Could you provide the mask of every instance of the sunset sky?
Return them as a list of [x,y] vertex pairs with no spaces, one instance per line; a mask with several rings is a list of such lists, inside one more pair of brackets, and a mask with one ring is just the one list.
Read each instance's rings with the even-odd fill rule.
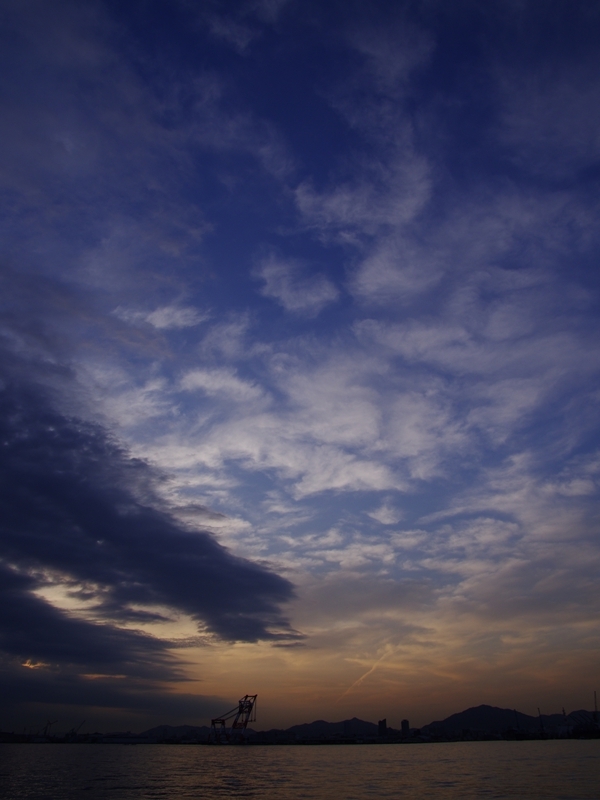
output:
[[545,714],[591,706],[600,682],[600,413],[600,3],[557,0],[368,0],[3,0],[0,11],[1,129],[1,272],[0,729],[86,724],[86,730],[143,729],[158,724],[206,724],[247,693],[259,693],[257,729],[353,717],[419,725],[481,703]]

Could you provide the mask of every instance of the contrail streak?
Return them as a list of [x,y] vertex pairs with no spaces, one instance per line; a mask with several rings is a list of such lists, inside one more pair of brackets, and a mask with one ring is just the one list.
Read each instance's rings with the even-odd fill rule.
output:
[[338,702],[351,692],[354,688],[360,685],[366,677],[373,673],[381,661],[389,655],[393,650],[384,653],[380,658],[375,661],[370,669],[361,676],[339,697],[336,702]]

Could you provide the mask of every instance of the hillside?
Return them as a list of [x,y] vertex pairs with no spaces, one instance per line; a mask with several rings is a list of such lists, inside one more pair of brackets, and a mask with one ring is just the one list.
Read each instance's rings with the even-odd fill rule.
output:
[[[583,710],[575,711],[567,715],[559,714],[532,716],[510,709],[481,705],[451,715],[447,718],[430,723],[419,730],[424,737],[458,737],[468,734],[503,734],[509,732],[535,735],[541,732],[562,735],[569,731],[575,731],[594,727],[593,713]],[[298,741],[338,739],[347,737],[371,739],[378,736],[378,726],[374,723],[355,718],[334,722],[321,720],[295,725],[285,729],[273,729],[258,732],[248,729],[249,737],[265,741]],[[211,727],[183,725],[179,726],[160,725],[138,734],[138,738],[150,741],[179,742],[206,741],[211,731]],[[398,731],[388,728],[389,736],[399,735]]]
[[558,714],[535,716],[531,716],[509,709],[504,709],[487,705],[480,705],[452,715],[444,720],[432,722],[420,729],[424,733],[433,735],[437,734],[460,735],[464,731],[496,733],[502,733],[509,730],[528,732],[537,732],[541,730],[550,730],[565,727],[574,727],[580,724],[583,719],[591,720],[591,713],[582,711],[573,712],[569,715]]

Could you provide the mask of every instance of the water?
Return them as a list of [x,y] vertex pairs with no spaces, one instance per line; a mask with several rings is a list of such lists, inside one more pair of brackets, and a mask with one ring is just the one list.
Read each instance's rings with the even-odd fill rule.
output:
[[395,745],[223,747],[153,745],[39,745],[0,744],[0,797],[10,800],[81,800],[163,798],[178,800],[188,798],[258,798],[265,800],[364,800],[368,798],[397,798],[401,800],[462,800],[490,798],[561,800],[600,799],[600,740],[586,741],[561,741],[444,743],[417,745]]

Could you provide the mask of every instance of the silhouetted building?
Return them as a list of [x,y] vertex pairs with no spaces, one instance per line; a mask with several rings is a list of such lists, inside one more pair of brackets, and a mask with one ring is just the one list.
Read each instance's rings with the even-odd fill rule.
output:
[[387,721],[388,720],[385,719],[378,721],[378,735],[381,736],[386,736],[387,734]]
[[401,733],[403,738],[408,738],[410,730],[409,721],[405,719],[401,721]]

